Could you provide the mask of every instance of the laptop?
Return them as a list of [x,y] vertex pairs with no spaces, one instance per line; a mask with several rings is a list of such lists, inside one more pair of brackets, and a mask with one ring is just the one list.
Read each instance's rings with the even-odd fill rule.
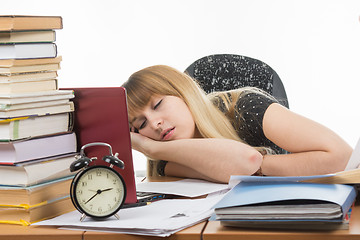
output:
[[[130,133],[128,119],[126,95],[126,90],[121,87],[103,87],[99,88],[73,88],[65,90],[73,90],[75,97],[73,100],[75,106],[74,121],[74,130],[77,136],[78,152],[84,144],[95,142],[103,142],[111,145],[113,154],[118,153],[118,158],[122,160],[125,164],[124,170],[114,166],[114,169],[119,172],[124,179],[127,190],[127,194],[124,205],[125,207],[141,205],[153,199],[160,199],[166,196],[159,194],[146,194],[140,193],[141,197],[137,197],[135,177],[134,169],[131,146]],[[93,162],[97,165],[109,165],[102,160],[102,156],[109,155],[109,148],[102,146],[95,146],[86,149],[85,153],[87,157],[96,157],[99,158]]]

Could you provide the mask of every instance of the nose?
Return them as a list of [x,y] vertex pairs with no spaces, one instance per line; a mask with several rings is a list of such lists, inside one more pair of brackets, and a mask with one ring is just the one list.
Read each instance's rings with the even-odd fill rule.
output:
[[151,124],[154,129],[158,129],[161,128],[162,123],[163,125],[163,120],[161,118],[157,118],[153,120],[152,120]]

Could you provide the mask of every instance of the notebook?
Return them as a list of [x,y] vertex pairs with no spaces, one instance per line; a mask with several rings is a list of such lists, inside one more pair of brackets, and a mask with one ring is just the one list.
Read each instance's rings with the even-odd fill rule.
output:
[[[88,143],[97,142],[104,142],[111,145],[113,154],[118,153],[118,158],[122,160],[125,164],[124,170],[114,166],[114,169],[119,172],[124,179],[127,190],[127,196],[125,202],[125,206],[130,206],[140,202],[145,202],[150,200],[151,196],[144,196],[138,199],[136,192],[136,187],[129,128],[126,97],[126,90],[121,87],[105,87],[101,88],[72,88],[75,96],[73,100],[75,106],[74,127],[74,131],[76,132],[79,151],[82,146]],[[97,165],[106,165],[108,164],[101,160],[104,155],[109,155],[109,148],[101,146],[95,146],[85,150],[86,156],[99,158],[93,163]]]

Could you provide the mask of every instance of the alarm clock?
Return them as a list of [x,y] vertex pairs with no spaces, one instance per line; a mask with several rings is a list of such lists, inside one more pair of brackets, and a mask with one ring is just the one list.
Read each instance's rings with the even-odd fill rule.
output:
[[[123,178],[112,166],[116,166],[122,169],[124,168],[124,162],[117,158],[117,153],[113,155],[111,146],[106,143],[90,143],[83,146],[80,151],[80,155],[70,166],[70,171],[72,172],[80,170],[75,176],[72,181],[70,189],[70,195],[72,202],[75,207],[82,214],[80,221],[84,220],[86,216],[90,217],[97,220],[102,220],[114,215],[115,217],[119,219],[117,213],[123,205],[126,198],[126,186]],[[97,159],[96,157],[90,158],[85,155],[85,148],[95,146],[104,146],[109,148],[109,154],[101,159],[110,164],[109,166],[101,165],[96,165],[90,166],[91,162]]]

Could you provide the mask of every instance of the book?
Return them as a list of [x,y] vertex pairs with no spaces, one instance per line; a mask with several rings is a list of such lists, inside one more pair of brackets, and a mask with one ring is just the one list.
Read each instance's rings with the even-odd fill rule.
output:
[[0,186],[0,207],[7,207],[11,206],[22,205],[28,207],[35,205],[44,203],[53,200],[69,196],[69,191],[73,176],[66,177],[40,183],[28,186]]
[[74,206],[71,201],[70,197],[65,197],[60,199],[43,204],[33,206],[29,207],[25,206],[14,207],[4,208],[0,208],[0,223],[25,225],[26,226],[39,221],[55,217],[75,210]]
[[345,219],[356,198],[357,192],[353,186],[337,184],[322,184],[295,182],[265,182],[261,183],[257,182],[240,182],[214,207],[215,211],[216,219],[222,221],[222,225],[235,226],[242,226],[245,221],[251,221],[258,226],[265,225],[271,222],[273,227],[280,226],[284,223],[288,228],[295,227],[299,227],[301,224],[310,225],[310,223],[322,225],[326,223],[332,223],[336,226],[340,225],[344,227]]
[[28,81],[4,83],[0,83],[0,94],[21,93],[31,92],[38,91],[46,91],[57,90],[58,88],[58,84],[57,79],[45,79],[47,80],[33,81]]
[[[128,117],[126,101],[126,89],[119,87],[102,87],[98,88],[71,88],[75,93],[75,97],[73,100],[75,105],[74,130],[77,136],[78,142],[78,152],[82,145],[93,142],[104,142],[112,145],[112,151],[118,153],[118,158],[122,160],[125,164],[125,169],[114,167],[123,177],[127,188],[127,194],[125,204],[130,204],[137,203],[136,188],[130,136],[128,124]],[[93,147],[85,150],[88,157],[99,157],[99,159],[93,163],[99,165],[108,164],[100,160],[101,156],[108,155],[108,149],[101,147]]]
[[46,58],[24,59],[0,59],[0,75],[5,76],[10,76],[15,74],[24,73],[29,73],[49,71],[56,71],[60,69],[60,63],[63,57],[59,56],[55,58]]
[[330,221],[332,220],[324,221],[326,220],[318,221],[317,220],[311,221],[294,221],[288,220],[284,221],[280,220],[274,221],[276,220],[263,220],[259,221],[253,220],[225,220],[221,221],[221,225],[227,227],[232,227],[252,229],[275,229],[308,230],[336,230],[349,229],[349,220],[348,218],[341,221],[337,220],[338,221]]
[[28,72],[28,73],[32,72],[51,71],[56,71],[60,69],[60,64],[56,63],[52,64],[46,64],[32,65],[24,66],[4,67],[0,67],[0,75],[5,75],[9,76],[15,73],[23,73]]
[[[50,91],[34,92],[29,93],[11,94],[0,94],[0,109],[17,109],[28,108],[27,104],[38,104],[45,103],[45,106],[50,104],[46,104],[46,102],[50,102],[58,100],[68,100],[74,98],[74,92],[71,90],[58,90],[54,91]],[[34,105],[37,106],[39,105]]]
[[8,141],[29,138],[31,138],[48,135],[63,133],[72,131],[73,127],[73,119],[72,113],[63,113],[50,115],[30,117],[13,118],[5,119],[0,120],[0,141]]
[[0,31],[11,31],[30,30],[53,29],[62,29],[63,27],[62,18],[59,16],[36,16],[16,15],[4,15],[0,16]]
[[60,105],[69,104],[69,99],[62,99],[49,101],[37,102],[32,102],[20,104],[2,104],[0,98],[0,111],[5,111],[22,110],[36,108],[40,108],[49,106],[53,106]]
[[26,66],[38,65],[55,64],[60,63],[62,60],[62,56],[58,56],[54,58],[45,58],[25,59],[0,59],[0,67],[7,68],[5,67],[11,68],[9,67]]
[[21,73],[17,73],[9,75],[0,75],[0,84],[4,83],[11,84],[9,83],[28,82],[39,81],[41,80],[54,79],[58,77],[57,72],[55,71],[49,71],[47,72],[33,72],[27,73],[29,72]]
[[68,133],[66,134],[62,134],[45,137],[42,137],[25,140],[21,140],[5,142],[0,142],[0,164],[14,164],[22,162],[41,159],[49,157],[72,153],[77,153],[77,146],[76,137],[75,133]]
[[0,185],[17,186],[27,186],[37,184],[56,179],[74,175],[76,173],[70,172],[69,165],[75,160],[75,154],[66,154],[60,156],[45,158],[40,161],[33,161],[21,163],[13,165],[0,165]]
[[41,31],[18,31],[0,32],[0,44],[9,43],[21,43],[40,42],[52,42],[56,41],[56,36],[55,31],[50,30],[45,30]]
[[1,44],[0,47],[0,59],[15,59],[48,58],[53,58],[57,56],[57,51],[56,44],[54,43],[16,43],[14,44]]
[[73,112],[74,110],[74,103],[70,101],[69,101],[63,104],[45,106],[32,108],[19,109],[7,110],[1,110],[0,113],[0,122],[1,120],[2,119],[6,119],[19,117],[34,116],[38,116],[51,115],[55,114]]

